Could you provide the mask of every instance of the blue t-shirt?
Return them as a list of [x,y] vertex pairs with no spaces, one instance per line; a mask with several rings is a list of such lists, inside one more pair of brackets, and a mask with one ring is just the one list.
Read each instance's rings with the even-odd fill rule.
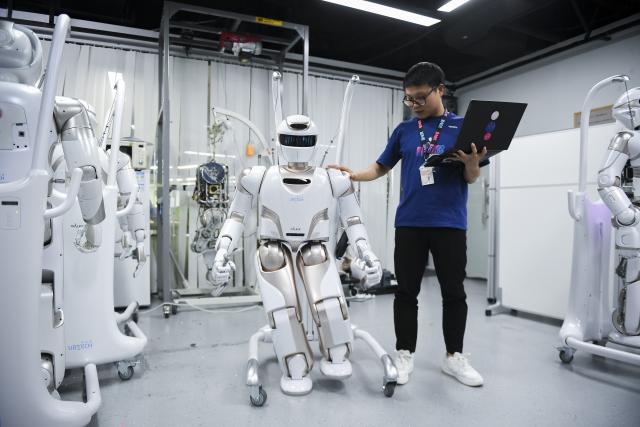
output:
[[[396,212],[395,227],[447,227],[467,230],[467,205],[468,186],[464,176],[464,167],[460,164],[450,164],[434,167],[434,184],[425,186],[421,184],[419,168],[424,162],[424,149],[429,146],[428,139],[433,136],[441,117],[432,117],[423,120],[424,134],[427,140],[425,147],[421,144],[418,128],[418,119],[414,117],[399,124],[392,134],[384,151],[376,162],[391,168],[401,159],[401,189],[400,202]],[[436,144],[430,151],[439,154],[452,148],[455,144],[464,118],[449,112]]]

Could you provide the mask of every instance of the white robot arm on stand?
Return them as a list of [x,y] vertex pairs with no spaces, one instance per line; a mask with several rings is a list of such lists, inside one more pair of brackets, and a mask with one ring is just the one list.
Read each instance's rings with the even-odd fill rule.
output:
[[98,147],[88,111],[80,100],[66,97],[55,97],[54,120],[59,134],[68,171],[79,168],[83,171],[82,179],[78,196],[78,200],[83,219],[87,225],[86,236],[89,243],[95,247],[101,245],[101,231],[99,224],[105,219],[105,212],[102,191],[103,182],[100,173],[101,168]]
[[[147,260],[144,243],[146,237],[145,226],[146,219],[144,213],[143,205],[138,196],[139,188],[135,172],[131,166],[130,158],[126,153],[118,152],[117,165],[117,173],[116,178],[119,191],[119,206],[124,208],[121,215],[118,216],[120,227],[123,233],[121,244],[122,244],[123,251],[119,258],[123,259],[132,255],[136,259],[137,265],[134,275],[135,278]],[[107,153],[111,156],[111,150]]]

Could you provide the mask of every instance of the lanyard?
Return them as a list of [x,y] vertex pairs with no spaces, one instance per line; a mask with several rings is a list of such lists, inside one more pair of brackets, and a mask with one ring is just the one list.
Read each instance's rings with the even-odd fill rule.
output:
[[[446,122],[449,113],[446,109],[445,112],[439,122],[431,138],[429,138],[429,148],[435,146],[440,136],[442,130]],[[424,132],[423,122],[422,119],[418,119],[418,130],[420,138],[421,144],[425,146],[426,138]],[[430,150],[425,147],[424,152],[425,163],[428,158]]]

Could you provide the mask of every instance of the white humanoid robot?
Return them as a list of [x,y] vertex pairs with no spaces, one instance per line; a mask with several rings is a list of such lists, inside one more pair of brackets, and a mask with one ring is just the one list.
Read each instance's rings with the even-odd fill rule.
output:
[[[583,107],[584,122],[581,127],[581,188],[578,193],[570,192],[569,205],[571,215],[576,222],[574,237],[574,253],[569,308],[559,335],[562,340],[559,357],[564,363],[570,363],[577,348],[594,354],[640,365],[640,355],[604,345],[608,342],[632,349],[640,350],[640,131],[640,88],[634,88],[627,91],[615,102],[612,113],[618,124],[623,126],[624,130],[616,134],[610,142],[604,160],[599,169],[597,185],[602,202],[591,202],[585,195],[586,153],[589,101],[598,90],[608,84],[628,81],[628,76],[618,75],[601,81],[591,89]],[[610,271],[610,248],[611,224],[615,238],[615,272]],[[611,275],[616,274],[613,308],[609,302]]]
[[[313,366],[313,356],[307,340],[307,332],[315,326],[318,332],[322,357],[320,368],[324,375],[335,378],[345,378],[351,375],[352,369],[349,359],[355,328],[352,329],[345,299],[333,256],[327,245],[330,233],[331,209],[336,200],[350,241],[358,248],[359,257],[366,261],[367,283],[377,284],[381,277],[381,265],[369,246],[360,208],[349,177],[336,170],[313,167],[308,164],[315,156],[318,131],[314,123],[306,116],[292,115],[282,122],[277,130],[279,155],[288,165],[258,166],[244,170],[238,179],[236,193],[216,244],[217,251],[208,275],[211,282],[221,286],[228,282],[232,266],[228,258],[242,237],[243,223],[254,207],[259,206],[259,247],[256,256],[256,266],[258,282],[269,324],[252,338],[248,371],[248,384],[251,388],[251,403],[260,407],[267,398],[257,379],[257,339],[271,340],[282,372],[280,387],[284,393],[295,396],[311,392],[312,384],[309,374]],[[385,388],[387,395],[393,394],[397,373],[389,357],[369,335],[361,331],[380,356],[385,367]],[[305,330],[301,300],[306,296],[313,321]]]
[[[618,291],[617,306],[612,316],[613,325],[618,333],[612,339],[617,342],[631,344],[640,349],[640,207],[640,145],[640,87],[629,90],[616,101],[613,108],[613,116],[626,129],[614,136],[608,148],[606,156],[598,175],[598,193],[613,215],[612,223],[615,228],[616,255],[619,260],[615,273],[622,280]],[[632,184],[628,194],[623,187],[624,173],[629,160]],[[637,337],[632,339],[627,337]]]
[[[5,426],[75,426],[86,425],[101,404],[96,367],[93,363],[84,364],[86,403],[57,400],[52,390],[63,374],[64,366],[54,373],[51,361],[42,360],[44,344],[39,333],[40,323],[48,321],[55,330],[63,325],[64,317],[59,309],[41,310],[44,284],[43,260],[44,246],[51,238],[44,224],[73,208],[80,186],[83,193],[81,197],[82,217],[89,223],[98,224],[104,217],[100,201],[91,190],[95,175],[90,169],[91,159],[84,158],[80,141],[65,143],[64,155],[74,167],[66,194],[61,194],[61,203],[47,209],[47,198],[50,185],[48,155],[58,136],[54,123],[54,101],[64,41],[69,30],[70,18],[62,14],[57,18],[42,92],[35,85],[42,71],[42,50],[38,38],[31,30],[8,21],[0,21],[0,137],[0,279],[3,296],[0,300],[0,411],[0,425]],[[48,288],[46,298],[53,302],[52,288]]]

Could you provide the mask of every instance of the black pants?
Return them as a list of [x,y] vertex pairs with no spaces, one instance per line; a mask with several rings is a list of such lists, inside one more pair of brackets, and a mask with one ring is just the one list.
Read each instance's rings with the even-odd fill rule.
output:
[[429,252],[431,252],[437,277],[440,285],[443,308],[442,326],[447,353],[462,352],[467,313],[466,295],[464,289],[463,281],[466,275],[466,231],[452,228],[420,228],[400,227],[396,229],[394,259],[398,288],[395,295],[394,306],[394,321],[396,337],[396,349],[415,352],[418,326],[418,296]]

